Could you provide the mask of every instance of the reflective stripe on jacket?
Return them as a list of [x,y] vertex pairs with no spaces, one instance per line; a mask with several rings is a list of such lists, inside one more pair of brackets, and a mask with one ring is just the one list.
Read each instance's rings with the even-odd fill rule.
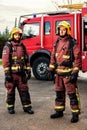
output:
[[[15,72],[19,72],[22,70],[20,69],[27,70],[31,70],[31,69],[30,65],[29,60],[25,60],[24,56],[25,58],[25,52],[23,52],[27,50],[24,50],[21,44],[22,43],[17,43],[17,44],[13,42],[11,42],[13,51],[11,52],[10,53],[10,48],[8,46],[4,46],[2,56],[2,62],[5,73],[9,71]],[[27,52],[26,53],[28,56]]]
[[[80,49],[77,44],[74,45],[72,49],[73,51],[74,58],[71,62],[71,55],[69,47],[70,42],[69,37],[70,36],[67,36],[63,38],[60,37],[59,39],[61,39],[57,41],[59,42],[58,45],[57,44],[56,49],[54,45],[53,50],[51,56],[49,67],[50,69],[54,69],[55,67],[56,62],[58,65],[56,69],[56,72],[59,73],[68,73],[72,71],[74,72],[78,72],[81,67],[81,54]],[[67,65],[62,65],[63,62],[68,63],[69,63],[73,66],[68,67],[70,66],[66,64]]]

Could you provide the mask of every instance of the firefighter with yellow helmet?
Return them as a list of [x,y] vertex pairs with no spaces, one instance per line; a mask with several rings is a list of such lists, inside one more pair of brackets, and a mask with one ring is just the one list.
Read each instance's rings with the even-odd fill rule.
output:
[[55,106],[55,113],[53,113],[50,117],[53,119],[61,117],[63,117],[63,112],[65,109],[65,94],[67,91],[68,97],[69,95],[71,109],[72,115],[71,122],[73,123],[78,122],[79,118],[80,110],[80,103],[78,91],[77,82],[78,73],[81,67],[81,53],[79,48],[75,39],[71,37],[70,32],[71,34],[71,27],[69,23],[65,21],[61,21],[58,25],[57,28],[58,34],[58,38],[54,45],[53,50],[51,56],[50,62],[48,70],[53,71],[55,71],[56,75],[55,73],[55,89],[56,93]]
[[6,43],[3,49],[2,56],[2,62],[5,74],[5,86],[7,90],[7,94],[6,101],[8,111],[10,114],[14,114],[15,112],[15,89],[16,87],[19,93],[23,108],[24,112],[29,113],[27,114],[32,114],[35,112],[32,109],[31,101],[29,91],[28,85],[27,83],[31,76],[31,69],[29,61],[28,54],[25,47],[21,42],[22,34],[22,30],[20,28],[16,27],[14,28],[13,28],[10,34],[10,38],[9,39]]

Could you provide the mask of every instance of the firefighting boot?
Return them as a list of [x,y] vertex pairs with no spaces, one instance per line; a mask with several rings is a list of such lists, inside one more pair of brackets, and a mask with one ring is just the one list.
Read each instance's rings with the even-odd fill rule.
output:
[[57,118],[63,117],[63,111],[56,111],[55,113],[50,116],[50,118],[54,119]]
[[23,108],[25,110],[23,111],[29,114],[34,114],[34,112],[31,107],[27,107]]
[[79,117],[78,113],[72,113],[72,115],[71,122],[74,123],[78,122],[79,121]]
[[11,114],[15,114],[15,112],[14,107],[9,107],[8,109],[8,113]]

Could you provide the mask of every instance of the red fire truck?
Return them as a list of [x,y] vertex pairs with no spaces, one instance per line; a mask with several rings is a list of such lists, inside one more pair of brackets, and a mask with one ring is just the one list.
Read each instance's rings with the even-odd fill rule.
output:
[[57,30],[56,28],[59,22],[63,20],[68,21],[71,26],[71,34],[76,40],[77,38],[78,45],[80,46],[82,54],[82,71],[87,71],[87,7],[83,7],[81,11],[77,12],[78,11],[68,13],[63,12],[47,13],[39,13],[36,15],[26,15],[20,16],[19,24],[23,31],[23,37],[22,41],[25,45],[29,54],[30,54],[30,62],[32,69],[34,75],[36,79],[43,80],[50,80],[52,79],[52,75],[47,70],[48,64],[49,66],[50,56],[52,51],[53,45],[57,38]]

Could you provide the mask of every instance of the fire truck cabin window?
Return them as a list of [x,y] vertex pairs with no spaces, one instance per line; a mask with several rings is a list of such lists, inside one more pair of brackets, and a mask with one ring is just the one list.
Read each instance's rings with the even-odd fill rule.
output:
[[23,37],[26,38],[30,38],[35,37],[39,35],[39,23],[28,23],[30,24],[25,24],[23,30]]
[[49,35],[50,33],[50,22],[45,22],[44,27],[44,33],[45,35]]

